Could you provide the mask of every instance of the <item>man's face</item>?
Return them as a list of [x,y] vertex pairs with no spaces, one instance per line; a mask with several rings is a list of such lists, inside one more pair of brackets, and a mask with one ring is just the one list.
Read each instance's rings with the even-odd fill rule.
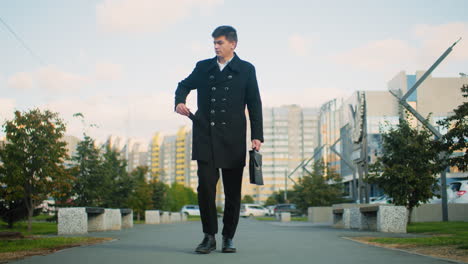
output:
[[227,58],[233,56],[233,53],[236,46],[236,42],[231,42],[227,40],[225,36],[219,36],[221,37],[214,38],[214,44],[215,52],[218,57],[222,57]]

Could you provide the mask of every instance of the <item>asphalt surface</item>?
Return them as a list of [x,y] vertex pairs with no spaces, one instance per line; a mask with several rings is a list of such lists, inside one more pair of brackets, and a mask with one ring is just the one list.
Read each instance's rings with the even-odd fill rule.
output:
[[[173,224],[149,225],[137,225],[133,228],[119,231],[89,233],[90,236],[115,238],[115,240],[95,245],[70,248],[45,256],[34,256],[10,263],[59,264],[85,264],[89,263],[110,264],[121,264],[125,263],[138,264],[162,264],[169,263],[173,264],[184,263],[194,264],[201,263],[207,264],[254,263],[283,263],[290,264],[295,263],[368,264],[405,264],[427,264],[454,263],[447,261],[363,244],[348,240],[342,237],[363,236],[389,236],[389,234],[343,230],[301,222],[283,223],[259,221],[251,219],[241,219],[234,242],[238,253],[221,253],[221,234],[217,235],[217,250],[208,255],[202,255],[194,253],[195,246],[202,240],[201,222],[189,222]],[[412,236],[410,235],[393,235],[397,236]]]

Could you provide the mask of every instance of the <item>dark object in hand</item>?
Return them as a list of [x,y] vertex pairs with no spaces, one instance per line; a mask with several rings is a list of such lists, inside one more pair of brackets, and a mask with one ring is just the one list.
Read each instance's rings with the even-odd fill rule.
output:
[[250,150],[249,153],[250,158],[249,163],[249,165],[250,183],[258,185],[263,185],[262,166],[262,155],[256,150]]

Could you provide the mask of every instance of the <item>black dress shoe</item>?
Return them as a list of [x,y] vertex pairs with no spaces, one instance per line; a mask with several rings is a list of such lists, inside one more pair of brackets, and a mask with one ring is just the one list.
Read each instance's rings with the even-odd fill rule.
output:
[[205,235],[205,236],[201,243],[198,245],[195,251],[196,252],[202,254],[207,254],[216,249],[216,241],[214,235],[206,234]]
[[224,237],[223,236],[222,243],[222,252],[225,253],[234,253],[236,252],[236,248],[234,246],[232,238]]

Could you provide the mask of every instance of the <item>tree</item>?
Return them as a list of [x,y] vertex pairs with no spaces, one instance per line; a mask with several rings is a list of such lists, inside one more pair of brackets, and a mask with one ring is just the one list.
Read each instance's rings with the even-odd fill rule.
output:
[[[453,115],[443,120],[438,122],[439,125],[449,130],[442,138],[438,146],[440,151],[444,151],[448,154],[455,154],[450,157],[448,161],[450,166],[455,166],[461,171],[467,171],[468,167],[468,148],[467,144],[468,132],[468,101],[466,101],[455,109]],[[464,84],[461,89],[463,98],[468,98],[468,85]]]
[[[0,218],[7,223],[7,227],[11,229],[12,228],[13,228],[15,222],[25,219],[28,215],[28,212],[23,199],[19,199],[14,201],[10,201],[0,200]],[[41,210],[42,209],[35,209],[33,214],[34,216],[39,214]]]
[[167,192],[167,201],[164,206],[162,210],[169,211],[179,211],[183,205],[190,204],[198,204],[197,196],[192,189],[184,186],[175,182],[170,186]]
[[274,193],[268,197],[264,205],[267,206],[274,205],[278,204],[278,203],[274,195],[276,194]]
[[241,203],[254,203],[254,201],[253,197],[249,195],[245,195],[242,200]]
[[112,149],[107,145],[105,151],[103,155],[102,173],[105,180],[105,184],[106,188],[105,197],[102,207],[115,208],[127,207],[128,199],[132,192],[134,188],[134,182],[126,170],[127,164],[126,160],[119,157],[120,153]]
[[282,190],[278,192],[274,192],[270,195],[265,203],[265,206],[272,205],[289,203],[294,200],[297,195],[297,192],[294,190],[288,190],[287,193],[287,200],[285,200],[285,192],[286,191]]
[[74,204],[77,206],[100,206],[104,203],[106,191],[108,191],[109,183],[102,171],[102,162],[99,151],[95,146],[95,141],[90,137],[84,134],[84,139],[78,143],[76,154],[72,159],[77,165],[72,168],[72,174],[76,179],[73,189],[75,198]]
[[341,177],[335,171],[324,164],[323,161],[318,161],[313,164],[312,174],[306,175],[299,179],[299,183],[293,187],[296,193],[297,193],[293,200],[297,207],[304,212],[307,211],[307,208],[313,206],[330,206],[333,204],[338,203],[343,201],[343,188],[341,182]]
[[131,172],[131,177],[134,183],[134,189],[130,196],[126,207],[129,207],[133,209],[137,216],[137,220],[140,220],[141,215],[143,215],[145,210],[151,209],[153,208],[152,193],[152,189],[150,185],[146,182],[145,177],[148,171],[148,168],[139,166]]
[[150,187],[152,191],[152,199],[153,207],[156,209],[162,210],[162,209],[167,207],[167,192],[169,188],[167,185],[159,181],[153,181],[150,183]]
[[34,209],[44,200],[54,192],[60,192],[67,186],[66,182],[70,179],[66,172],[64,165],[64,160],[68,158],[66,148],[66,144],[62,139],[66,128],[63,122],[56,113],[51,112],[47,110],[43,112],[38,109],[34,109],[27,112],[15,111],[13,120],[7,121],[3,126],[5,130],[7,143],[0,151],[0,159],[3,163],[0,167],[0,185],[5,187],[6,195],[2,198],[6,201],[15,201],[22,199],[27,210],[28,214],[28,231],[31,231],[31,226]]
[[383,147],[383,153],[372,166],[372,172],[369,178],[369,182],[377,184],[387,195],[393,199],[394,204],[407,207],[410,216],[414,207],[426,202],[434,196],[433,194],[437,187],[437,179],[434,175],[440,171],[440,167],[437,163],[438,159],[438,153],[434,146],[431,133],[425,129],[412,128],[406,119],[400,119],[399,124],[395,127],[391,127],[387,132],[382,133]]

